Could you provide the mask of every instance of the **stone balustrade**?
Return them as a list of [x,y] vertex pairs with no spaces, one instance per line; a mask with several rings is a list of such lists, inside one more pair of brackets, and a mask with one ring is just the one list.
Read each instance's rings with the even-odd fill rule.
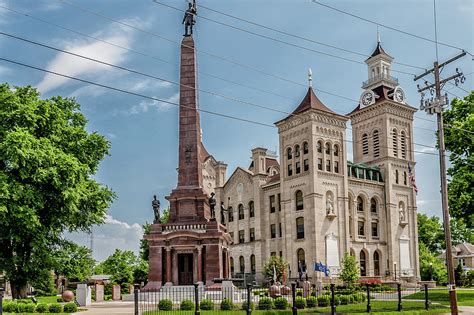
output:
[[195,223],[191,224],[167,224],[162,226],[162,229],[163,233],[175,231],[181,231],[188,230],[200,232],[200,231],[205,232],[207,225],[203,223],[204,224],[196,223],[198,224]]

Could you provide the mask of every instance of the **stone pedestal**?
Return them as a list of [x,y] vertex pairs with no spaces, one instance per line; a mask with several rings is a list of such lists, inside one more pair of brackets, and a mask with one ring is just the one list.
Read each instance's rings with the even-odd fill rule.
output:
[[302,287],[303,285],[303,297],[306,298],[309,296],[310,296],[311,284],[309,281],[304,281]]
[[120,285],[113,285],[112,292],[112,300],[115,301],[120,300],[121,298],[121,289]]
[[96,284],[95,287],[95,300],[96,302],[100,302],[104,301],[104,285]]
[[76,295],[76,299],[79,305],[79,306],[84,307],[90,306],[92,304],[91,301],[91,288],[86,285],[88,284],[78,284],[77,286]]
[[224,299],[228,299],[234,302],[233,300],[235,289],[234,285],[233,285],[232,281],[222,281],[222,298]]

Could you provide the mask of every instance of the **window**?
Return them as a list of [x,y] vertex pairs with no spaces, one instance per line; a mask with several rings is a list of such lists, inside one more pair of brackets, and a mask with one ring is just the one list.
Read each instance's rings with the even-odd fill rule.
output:
[[277,195],[278,210],[280,213],[281,209],[281,195],[279,192]]
[[326,143],[325,146],[325,154],[328,154],[328,156],[331,152],[330,146],[331,147],[329,143]]
[[364,205],[362,197],[358,196],[357,199],[357,211],[362,212],[364,211]]
[[274,213],[276,211],[275,196],[276,195],[272,195],[269,197],[270,199],[269,198],[270,202],[270,213]]
[[306,271],[305,254],[304,250],[300,248],[300,249],[297,250],[298,269],[298,272],[302,272],[301,273]]
[[234,260],[231,256],[230,258],[230,268],[231,274],[234,274],[235,270],[234,265]]
[[283,251],[279,251],[279,256],[282,257],[283,257],[282,252]]
[[244,258],[245,257],[241,256],[239,258],[240,269],[240,273],[244,273],[245,271],[245,265]]
[[292,150],[293,149],[289,148],[287,150],[287,159],[290,160],[292,159]]
[[322,153],[322,141],[318,141],[317,144],[317,151],[318,153]]
[[308,154],[309,150],[309,147],[307,142],[304,142],[303,145],[303,154]]
[[288,176],[292,176],[293,174],[292,164],[288,164],[287,169],[288,169],[287,174],[288,172]]
[[233,214],[233,209],[234,208],[230,207],[228,209],[228,218],[229,222],[233,222],[234,221]]
[[249,203],[249,215],[250,217],[254,217],[255,216],[254,203],[255,202],[251,201]]
[[375,130],[373,133],[373,150],[374,158],[375,158],[379,157],[380,153],[379,142],[379,134],[378,130]]
[[298,160],[298,162],[296,162],[295,167],[296,165],[295,169],[296,167],[296,174],[299,174],[301,171],[301,164]]
[[330,160],[326,160],[326,171],[329,171],[327,172],[331,171],[331,161]]
[[255,230],[254,228],[250,228],[249,233],[249,241],[251,242],[255,241]]
[[305,172],[308,171],[309,171],[309,160],[307,159],[306,158],[303,162],[303,168]]
[[401,134],[401,157],[404,159],[406,159],[407,155],[406,138],[406,135],[404,131],[402,131]]
[[358,235],[361,236],[365,236],[365,226],[364,221],[358,221]]
[[295,146],[295,151],[294,153],[295,157],[299,157],[300,155],[300,146],[298,145]]
[[304,206],[303,199],[303,195],[302,191],[298,190],[295,194],[295,195],[296,210],[303,210]]
[[375,251],[374,254],[373,258],[374,264],[374,276],[380,276],[380,259],[378,251]]
[[376,222],[372,222],[371,225],[371,231],[372,237],[377,238],[379,237],[378,232],[378,223]]
[[304,239],[304,218],[302,217],[300,217],[296,219],[296,225],[297,235],[297,239]]
[[322,170],[323,168],[322,158],[318,158],[318,170]]
[[279,223],[279,237],[282,237],[282,225],[283,224]]
[[245,235],[244,230],[240,230],[239,233],[239,244],[244,243],[245,241]]
[[365,132],[362,136],[362,151],[363,155],[368,155],[369,150],[368,141],[368,136]]
[[362,250],[360,253],[360,259],[359,263],[360,269],[360,274],[361,276],[365,276],[367,275],[366,268],[366,256],[364,251]]
[[353,236],[353,220],[351,215],[349,218],[349,235],[351,239]]
[[252,254],[250,257],[251,271],[252,274],[255,274],[256,272],[256,268],[255,255]]
[[404,185],[407,185],[407,174],[404,170],[404,177],[403,175],[404,179]]
[[339,163],[340,162],[336,161],[334,163],[334,171],[335,173],[339,173]]
[[339,156],[339,147],[336,143],[334,146],[334,153],[333,151],[334,156]]
[[398,184],[399,182],[399,172],[397,169],[395,172],[395,183]]
[[396,157],[398,157],[398,138],[397,131],[398,130],[394,129],[392,131],[393,152],[393,155]]
[[270,227],[271,238],[274,239],[272,238],[276,238],[276,228],[275,224],[271,224]]
[[245,219],[244,218],[244,206],[241,204],[239,204],[238,209],[238,216],[239,220]]
[[371,198],[371,205],[370,207],[371,213],[377,213],[378,211],[377,202],[375,198]]

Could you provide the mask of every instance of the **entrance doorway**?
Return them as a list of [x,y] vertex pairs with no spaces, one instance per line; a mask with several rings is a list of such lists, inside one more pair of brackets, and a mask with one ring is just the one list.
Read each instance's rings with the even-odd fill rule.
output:
[[192,285],[193,283],[193,254],[178,254],[178,281],[179,285]]

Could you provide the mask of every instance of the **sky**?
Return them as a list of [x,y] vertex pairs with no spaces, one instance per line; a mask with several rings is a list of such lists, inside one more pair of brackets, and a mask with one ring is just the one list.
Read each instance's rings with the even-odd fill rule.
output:
[[[213,93],[199,93],[199,102],[202,109],[270,125],[283,118],[297,106],[306,93],[308,68],[312,68],[314,89],[321,100],[336,113],[345,114],[357,106],[363,81],[367,80],[367,67],[363,62],[376,46],[378,26],[314,3],[310,0],[198,0],[198,17],[194,38],[198,52],[199,88]],[[157,77],[169,80],[165,81],[121,70],[0,35],[0,57],[174,103],[179,101],[178,85],[170,83],[179,81],[179,44],[183,36],[182,11],[168,7],[187,8],[186,0],[100,0],[0,0],[0,31]],[[165,198],[177,184],[178,138],[178,106],[151,99],[129,95],[0,61],[0,81],[18,86],[33,85],[47,98],[56,95],[75,97],[88,120],[88,130],[103,134],[112,144],[110,155],[104,159],[95,177],[101,183],[111,188],[117,195],[104,224],[93,228],[94,234],[93,253],[96,260],[103,260],[117,248],[137,251],[142,233],[141,224],[152,221],[151,201],[154,194],[167,206]],[[278,134],[275,128],[203,113],[201,117],[204,144],[213,157],[228,163],[228,177],[237,166],[249,166],[252,147],[260,146],[278,152]],[[317,0],[339,9],[425,38],[434,39],[433,0],[377,0],[341,1]],[[432,66],[436,56],[435,43],[379,26],[382,47],[398,62],[392,69],[406,73],[392,72],[406,92],[409,104],[418,108],[420,99],[413,76]],[[420,111],[414,115],[414,142],[433,147],[415,146],[416,174],[419,191],[417,199],[418,212],[441,216],[438,157],[435,153],[435,118]],[[473,52],[474,2],[470,0],[436,0],[438,41]],[[466,74],[466,82],[459,88],[452,85],[445,86],[450,98],[465,96],[474,86],[472,57],[468,55],[444,69],[442,76],[452,75],[457,67]],[[457,48],[438,45],[439,61],[445,60],[459,53]],[[212,11],[208,8],[298,36],[289,36]],[[89,245],[89,237],[82,233],[74,233],[67,236],[80,244]],[[348,159],[352,161],[352,147],[348,144]],[[275,110],[258,108],[247,103],[258,104]],[[335,49],[314,42],[342,48]],[[354,60],[350,62],[333,56]]]

